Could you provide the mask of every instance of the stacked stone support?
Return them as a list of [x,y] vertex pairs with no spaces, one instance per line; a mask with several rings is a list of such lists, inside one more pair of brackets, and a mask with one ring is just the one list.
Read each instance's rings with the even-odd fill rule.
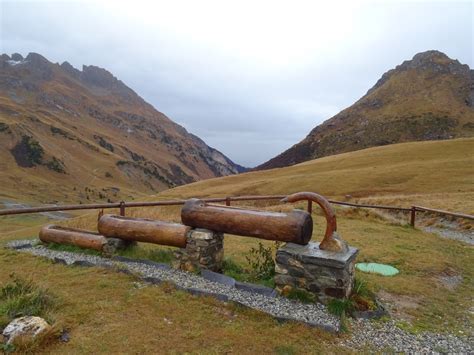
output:
[[284,293],[293,290],[303,290],[315,295],[319,301],[325,303],[332,298],[344,298],[349,296],[352,290],[354,282],[355,266],[355,261],[358,251],[356,248],[350,247],[344,252],[334,252],[322,250],[318,247],[320,243],[311,242],[304,246],[291,243],[288,243],[279,249],[276,254],[275,281],[277,291]]
[[186,237],[187,239],[186,248],[176,251],[177,265],[180,269],[192,272],[203,269],[207,269],[212,271],[219,272],[222,270],[223,254],[223,234],[221,233],[205,229],[193,229],[188,232]]

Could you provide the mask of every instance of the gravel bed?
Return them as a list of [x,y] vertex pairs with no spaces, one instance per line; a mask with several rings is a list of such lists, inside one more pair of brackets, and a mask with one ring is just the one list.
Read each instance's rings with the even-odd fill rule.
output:
[[[151,283],[159,283],[163,281],[173,282],[178,288],[186,290],[192,294],[213,296],[224,301],[232,301],[250,308],[265,312],[279,320],[286,321],[291,320],[301,322],[333,332],[338,332],[340,327],[339,320],[327,312],[326,307],[320,304],[304,304],[279,297],[268,297],[261,294],[244,291],[231,286],[209,281],[197,275],[165,267],[161,264],[132,261],[117,261],[97,256],[68,252],[50,250],[29,240],[16,240],[6,245],[18,251],[48,258],[54,261],[64,263],[68,265],[99,266],[116,269],[136,275]],[[338,344],[353,349],[369,351],[420,353],[451,353],[474,354],[474,336],[459,337],[449,334],[437,334],[430,332],[425,332],[415,335],[407,332],[396,326],[395,321],[378,322],[362,319],[354,320],[349,320],[351,332],[349,337],[343,338]]]
[[420,228],[427,232],[431,233],[436,234],[443,238],[456,240],[464,242],[474,246],[474,231],[465,231],[448,228],[441,228],[432,226],[424,227],[423,226]]
[[339,343],[352,349],[375,350],[385,352],[426,353],[443,353],[470,354],[474,353],[474,337],[470,336],[463,337],[459,337],[449,334],[438,334],[430,332],[424,332],[416,335],[407,332],[396,326],[395,322],[391,320],[387,322],[373,322],[361,319],[359,320],[351,320],[351,337]]

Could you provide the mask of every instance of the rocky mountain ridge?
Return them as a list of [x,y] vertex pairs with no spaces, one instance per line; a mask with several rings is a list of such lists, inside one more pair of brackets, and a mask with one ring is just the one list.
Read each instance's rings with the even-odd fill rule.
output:
[[[115,199],[122,196],[134,197],[134,192],[146,194],[202,179],[239,173],[245,169],[174,122],[143,100],[140,96],[105,69],[94,66],[83,66],[82,71],[65,62],[60,65],[52,63],[39,54],[31,53],[24,57],[17,53],[10,56],[4,54],[0,56],[0,181],[10,180],[11,190],[22,189],[32,199],[43,199],[51,181],[64,184],[63,192],[50,192],[57,199]],[[70,195],[67,189],[78,192]]]
[[474,72],[468,66],[450,58],[440,51],[428,51],[416,54],[413,58],[386,72],[364,96],[351,106],[316,127],[300,142],[279,155],[256,168],[257,170],[274,168],[292,165],[320,157],[377,146],[412,141],[432,140],[474,136]]

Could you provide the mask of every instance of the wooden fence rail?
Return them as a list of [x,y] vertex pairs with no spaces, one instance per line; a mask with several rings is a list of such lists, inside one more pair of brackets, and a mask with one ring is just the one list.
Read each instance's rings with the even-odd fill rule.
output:
[[[165,201],[145,202],[127,202],[123,201],[116,203],[88,204],[36,207],[16,209],[6,209],[0,210],[0,216],[16,215],[23,214],[49,212],[78,210],[101,209],[111,209],[118,208],[120,211],[120,215],[124,216],[126,208],[141,207],[172,206],[183,205],[186,200],[169,200]],[[424,212],[435,213],[465,219],[474,220],[474,216],[472,215],[447,211],[434,209],[420,206],[412,206],[408,208],[381,205],[359,204],[332,200],[328,201],[333,204],[358,208],[380,209],[405,212],[410,212],[410,225],[415,228],[416,212]],[[274,200],[280,200],[286,197],[286,195],[253,195],[249,196],[230,196],[214,198],[204,198],[203,201],[211,203],[214,202],[223,202],[226,206],[230,206],[232,201],[251,201]],[[307,209],[310,214],[312,211],[312,201],[308,199]]]

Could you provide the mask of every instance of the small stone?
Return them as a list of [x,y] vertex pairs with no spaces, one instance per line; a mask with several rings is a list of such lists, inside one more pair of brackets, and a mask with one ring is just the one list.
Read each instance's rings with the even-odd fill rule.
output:
[[185,262],[187,263],[183,263],[185,264],[181,266],[182,270],[193,273],[196,272],[196,267],[192,264],[194,263],[189,262]]
[[300,278],[306,275],[304,269],[297,268],[291,267],[293,268],[289,268],[289,274],[292,276]]
[[202,229],[197,229],[190,231],[189,235],[195,240],[212,240],[214,237],[214,232]]
[[69,342],[70,338],[70,334],[69,333],[67,330],[63,330],[59,338],[60,341],[63,342]]
[[20,337],[23,342],[30,343],[37,337],[44,334],[49,331],[51,327],[43,318],[32,316],[26,316],[19,318],[15,319],[7,325],[2,334],[7,340],[7,344],[14,344],[16,339]]
[[288,264],[295,267],[299,268],[303,268],[303,267],[302,263],[295,259],[291,258],[288,259]]
[[289,296],[289,295],[293,289],[294,288],[290,285],[285,285],[281,290],[281,294],[286,297]]
[[278,274],[288,274],[288,270],[285,268],[281,266],[279,265],[281,264],[276,263],[275,266],[275,272]]

